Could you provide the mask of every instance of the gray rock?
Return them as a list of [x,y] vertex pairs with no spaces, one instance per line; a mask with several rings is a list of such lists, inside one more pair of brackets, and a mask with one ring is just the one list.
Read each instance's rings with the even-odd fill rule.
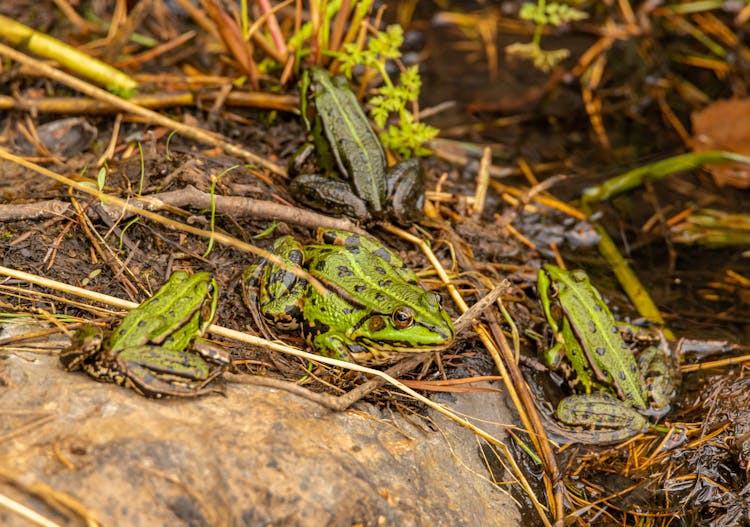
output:
[[[68,519],[39,496],[40,483],[51,493],[74,498],[102,525],[143,526],[297,525],[302,526],[485,526],[518,524],[518,514],[508,495],[490,482],[473,434],[438,416],[432,416],[437,431],[430,430],[428,422],[416,416],[385,415],[366,404],[339,414],[284,391],[229,382],[226,394],[187,400],[149,400],[118,386],[95,382],[84,374],[63,372],[55,355],[10,353],[0,363],[0,438],[1,492],[60,525],[78,525],[78,516],[69,513]],[[502,422],[496,393],[459,394],[458,400],[469,401],[468,411],[481,411],[481,418]],[[27,520],[0,508],[0,525],[28,525]]]

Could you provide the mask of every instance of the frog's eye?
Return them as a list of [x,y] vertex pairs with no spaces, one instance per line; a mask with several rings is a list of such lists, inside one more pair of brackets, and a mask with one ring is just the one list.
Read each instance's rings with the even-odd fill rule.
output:
[[407,307],[401,306],[393,313],[392,317],[394,325],[399,329],[403,329],[409,327],[413,323],[414,313],[412,309]]

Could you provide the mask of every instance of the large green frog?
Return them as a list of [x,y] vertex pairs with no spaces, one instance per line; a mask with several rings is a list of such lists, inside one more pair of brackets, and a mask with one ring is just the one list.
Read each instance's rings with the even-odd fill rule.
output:
[[266,321],[282,330],[291,331],[301,327],[303,336],[316,351],[326,356],[359,363],[376,365],[392,362],[404,353],[437,350],[448,346],[454,339],[454,330],[451,319],[442,306],[440,294],[420,288],[417,277],[398,256],[370,237],[345,231],[320,228],[316,244],[303,246],[291,236],[280,237],[273,245],[273,252],[291,264],[300,266],[323,284],[328,291],[324,295],[305,280],[264,260],[246,270],[243,279],[244,299],[252,313],[259,312]]
[[674,394],[674,384],[663,352],[655,347],[650,347],[642,352],[636,360],[633,352],[623,338],[608,307],[583,270],[567,271],[551,264],[545,264],[539,272],[537,286],[545,316],[555,335],[556,343],[545,353],[545,362],[552,368],[560,368],[564,356],[569,362],[577,382],[585,393],[567,397],[559,403],[556,413],[558,418],[567,424],[601,428],[593,433],[588,432],[577,437],[573,431],[568,439],[591,443],[608,443],[622,440],[649,429],[650,424],[644,415],[661,417],[670,411],[669,403]]
[[82,326],[73,337],[71,345],[60,353],[60,362],[67,371],[83,370],[98,381],[115,383],[130,388],[147,397],[160,397],[166,395],[191,397],[216,391],[206,386],[231,363],[229,355],[199,338],[214,318],[217,305],[217,284],[208,273],[202,272],[191,275],[182,271],[174,272],[168,282],[148,300],[130,311],[106,341],[100,328],[89,324]]
[[[290,191],[297,200],[322,211],[343,214],[362,220],[388,215],[400,223],[408,223],[419,217],[423,204],[423,182],[418,162],[413,159],[388,169],[383,148],[377,136],[373,131],[358,101],[344,77],[333,77],[323,68],[311,68],[303,80],[303,96],[302,113],[313,137],[313,144],[319,166],[324,174],[301,174],[290,183]],[[307,117],[307,107],[314,108],[315,114],[311,124]],[[295,172],[301,156],[296,156],[291,171]],[[301,152],[310,153],[310,148],[304,148]]]

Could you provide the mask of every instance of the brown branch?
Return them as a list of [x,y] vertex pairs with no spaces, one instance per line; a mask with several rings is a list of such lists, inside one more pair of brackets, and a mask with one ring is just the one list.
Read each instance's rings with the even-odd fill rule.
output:
[[33,203],[15,204],[4,204],[0,205],[0,221],[12,221],[26,219],[37,219],[49,217],[54,217],[62,215],[70,209],[70,204],[66,202],[58,200],[48,200]]
[[[320,226],[358,232],[363,232],[357,226],[347,219],[341,218],[333,218],[314,212],[265,200],[261,200],[245,197],[214,195],[216,213],[235,217],[250,217],[256,219],[276,220],[306,226],[312,228]],[[130,200],[130,204],[146,210],[153,211],[167,209],[171,207],[189,207],[197,209],[211,209],[211,195],[198,189],[191,184],[179,190],[160,193]],[[119,218],[126,218],[135,214],[130,211],[123,211],[121,207],[112,205],[104,205],[103,208],[110,214]]]

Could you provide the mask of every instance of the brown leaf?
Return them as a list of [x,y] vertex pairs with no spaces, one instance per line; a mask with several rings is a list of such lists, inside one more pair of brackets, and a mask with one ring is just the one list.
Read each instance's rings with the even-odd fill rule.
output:
[[[697,151],[716,150],[724,150],[750,156],[750,99],[731,99],[718,101],[697,112],[692,113],[692,120],[694,139],[693,149]],[[739,188],[750,188],[750,170],[747,165],[741,164],[706,165],[718,186],[730,185]]]

